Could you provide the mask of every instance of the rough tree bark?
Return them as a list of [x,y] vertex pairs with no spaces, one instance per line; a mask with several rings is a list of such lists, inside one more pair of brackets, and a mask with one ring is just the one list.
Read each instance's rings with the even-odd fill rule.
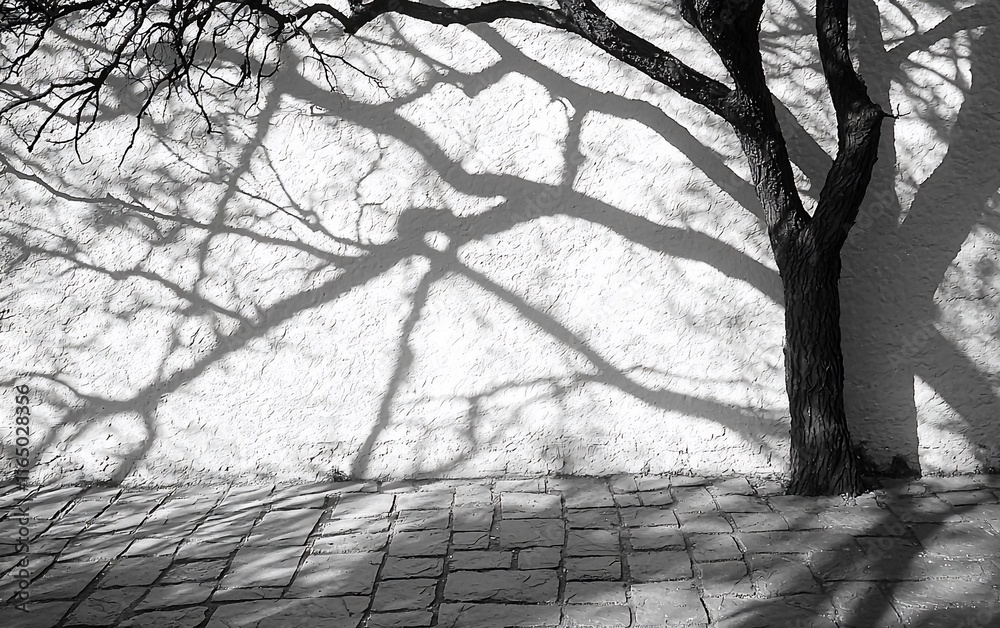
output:
[[[40,106],[42,120],[32,145],[62,109],[76,110],[77,136],[87,133],[93,120],[81,114],[96,111],[111,79],[143,83],[149,96],[136,113],[140,119],[158,92],[186,90],[201,104],[189,78],[193,70],[203,71],[197,54],[200,44],[212,45],[238,27],[246,41],[243,80],[249,76],[254,42],[264,37],[278,46],[295,37],[306,39],[320,58],[324,57],[309,35],[312,21],[322,18],[339,22],[346,34],[352,34],[383,14],[396,13],[440,25],[469,24],[508,18],[528,21],[571,32],[726,120],[733,128],[746,154],[783,285],[786,311],[785,368],[791,420],[792,460],[790,494],[858,494],[862,489],[859,462],[849,434],[844,409],[839,296],[840,254],[867,188],[878,147],[880,125],[886,114],[871,101],[849,55],[847,0],[817,0],[816,23],[820,56],[837,117],[838,152],[813,215],[806,212],[796,189],[792,168],[763,68],[758,36],[764,0],[680,0],[682,14],[718,53],[735,86],[731,88],[692,69],[673,55],[615,23],[591,0],[557,0],[556,9],[504,0],[469,8],[432,6],[409,0],[349,0],[346,14],[328,3],[288,4],[282,0],[26,0],[11,7],[0,0],[0,36],[22,50],[0,62],[0,81],[15,85],[26,61],[63,20],[85,20],[113,46],[103,58],[45,86],[20,87],[8,93],[0,117],[22,107]],[[146,56],[145,75],[136,76],[130,60]],[[264,60],[256,59],[257,82],[266,77]],[[149,57],[148,50],[168,49],[173,54]]]

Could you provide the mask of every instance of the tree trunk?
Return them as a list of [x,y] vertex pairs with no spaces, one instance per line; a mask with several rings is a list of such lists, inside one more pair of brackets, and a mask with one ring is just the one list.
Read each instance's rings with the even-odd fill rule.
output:
[[810,229],[806,228],[782,248],[780,271],[785,299],[785,362],[786,384],[791,416],[791,455],[792,477],[788,493],[799,495],[860,494],[863,489],[859,462],[849,435],[843,401],[844,376],[841,343],[839,291],[840,251],[836,246],[817,246],[817,242],[808,236]]

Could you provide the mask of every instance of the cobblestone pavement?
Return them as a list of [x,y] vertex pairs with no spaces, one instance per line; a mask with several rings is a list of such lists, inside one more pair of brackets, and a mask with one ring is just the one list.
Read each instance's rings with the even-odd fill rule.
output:
[[350,482],[290,486],[213,486],[131,491],[105,487],[0,488],[0,589],[6,604],[0,611],[1,627],[106,626],[195,628],[328,626],[333,628],[562,626],[893,627],[899,626],[964,628],[1000,626],[1000,476],[937,478],[893,483],[857,499],[787,497],[775,483],[752,483],[741,477],[708,481],[696,477],[612,477],[374,483]]

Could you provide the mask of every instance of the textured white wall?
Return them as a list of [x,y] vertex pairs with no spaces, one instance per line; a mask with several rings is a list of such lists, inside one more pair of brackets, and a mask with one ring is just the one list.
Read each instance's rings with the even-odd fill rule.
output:
[[[382,81],[382,88],[344,67],[337,94],[321,85],[315,66],[294,50],[256,107],[221,96],[215,104],[221,135],[208,135],[190,103],[175,103],[139,131],[137,146],[118,164],[133,121],[112,110],[79,149],[88,162],[48,144],[30,154],[5,130],[0,301],[14,316],[0,334],[0,381],[32,386],[34,481],[108,480],[154,485],[212,480],[317,479],[340,473],[368,477],[475,476],[494,474],[661,472],[784,474],[788,455],[780,286],[736,139],[718,120],[572,36],[518,23],[442,29],[394,17],[343,47],[343,55]],[[844,327],[849,409],[856,437],[881,465],[899,455],[928,474],[1000,467],[1000,372],[998,191],[1000,12],[995,7],[912,0],[857,5],[858,59],[874,99],[901,116],[886,123],[883,150],[859,224],[845,249]],[[812,25],[800,22],[791,3],[769,2],[763,37],[772,88],[794,117],[783,117],[806,201],[817,196],[835,143],[833,118],[816,57]],[[673,12],[656,1],[604,3],[616,19],[717,77],[720,64]],[[14,424],[0,427],[5,471],[13,468]],[[15,398],[5,393],[0,403],[9,417]]]

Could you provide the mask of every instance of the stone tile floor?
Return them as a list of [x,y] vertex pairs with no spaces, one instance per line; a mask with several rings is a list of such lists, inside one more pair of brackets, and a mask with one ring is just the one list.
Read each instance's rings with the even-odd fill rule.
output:
[[1000,475],[883,482],[883,488],[855,499],[783,497],[780,485],[738,477],[723,479],[618,476],[609,478],[560,478],[409,482],[350,482],[288,486],[207,486],[145,490],[98,487],[0,488],[0,623],[1,627],[107,626],[193,628],[330,626],[334,628],[564,626],[874,627],[967,628],[1000,625]]

